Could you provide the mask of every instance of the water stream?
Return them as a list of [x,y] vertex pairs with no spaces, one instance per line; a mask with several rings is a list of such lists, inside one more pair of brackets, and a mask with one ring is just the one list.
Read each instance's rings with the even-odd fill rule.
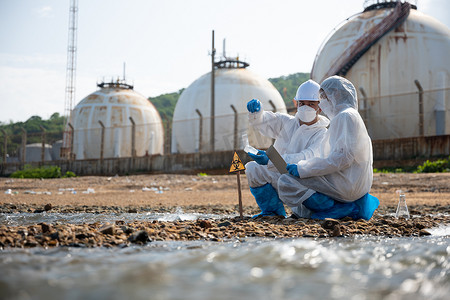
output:
[[[249,238],[222,243],[200,241],[184,242],[151,242],[144,246],[132,246],[124,248],[73,248],[67,247],[0,250],[0,299],[235,299],[447,299],[450,292],[450,226],[431,229],[432,236],[411,238],[364,237],[315,239],[307,238],[278,240]],[[0,216],[0,224],[17,225],[35,224],[39,222],[68,222],[72,223],[109,222],[118,219],[117,215],[93,214],[9,214]],[[119,218],[132,220],[148,218],[172,220],[187,218],[199,218],[199,214],[121,214]]]

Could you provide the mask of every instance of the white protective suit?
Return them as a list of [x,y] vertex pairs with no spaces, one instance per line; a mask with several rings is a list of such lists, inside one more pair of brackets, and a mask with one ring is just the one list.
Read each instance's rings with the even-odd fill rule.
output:
[[[364,123],[357,110],[357,96],[356,91],[352,83],[346,79],[338,76],[333,76],[326,79],[321,86],[330,101],[322,100],[319,106],[331,120],[329,128],[324,137],[320,156],[309,159],[299,161],[297,165],[300,178],[286,174],[281,177],[290,177],[284,182],[295,181],[299,185],[324,194],[336,200],[344,202],[353,202],[369,192],[373,181],[373,170],[372,166],[373,160],[371,139],[368,134]],[[290,205],[301,204],[306,198],[299,192],[293,191],[279,197],[284,202],[291,202]],[[281,185],[279,190],[284,190]]]
[[[319,155],[320,151],[319,147],[326,131],[326,128],[329,124],[329,120],[325,117],[319,115],[319,120],[315,123],[311,125],[300,125],[299,121],[296,117],[286,114],[264,111],[262,110],[254,113],[249,113],[249,123],[264,136],[276,139],[274,146],[287,163],[296,163],[300,160],[308,159],[313,157]],[[278,191],[278,180],[281,175],[270,160],[268,165],[260,165],[253,160],[245,165],[248,182],[250,187],[255,188],[269,183]]]

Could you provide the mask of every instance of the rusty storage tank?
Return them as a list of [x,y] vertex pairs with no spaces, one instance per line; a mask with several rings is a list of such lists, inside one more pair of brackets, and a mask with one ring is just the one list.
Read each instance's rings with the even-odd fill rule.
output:
[[156,154],[162,154],[164,141],[162,121],[159,114],[152,103],[143,96],[133,90],[132,86],[120,80],[114,82],[97,84],[100,89],[86,97],[76,105],[71,114],[70,120],[74,128],[73,149],[76,159],[97,159],[101,157],[102,129],[104,133],[104,139],[103,158],[132,157],[132,148],[133,126],[135,134],[135,146],[136,156],[140,156]]
[[348,19],[327,39],[318,52],[311,73],[312,78],[319,83],[327,77],[336,74],[346,77],[353,83],[358,91],[360,113],[365,121],[372,139],[391,139],[407,137],[428,136],[450,134],[450,60],[447,55],[450,51],[450,29],[435,19],[418,11],[416,6],[407,2],[385,1],[367,1],[364,11]]
[[249,143],[258,148],[268,148],[273,141],[263,136],[248,126],[248,112],[246,108],[247,102],[254,98],[260,99],[264,109],[279,112],[286,113],[286,106],[281,96],[275,87],[267,80],[248,70],[249,64],[236,58],[228,58],[215,63],[214,79],[215,85],[214,108],[214,145],[211,140],[211,71],[196,80],[187,88],[182,93],[175,107],[172,128],[172,153],[187,153],[231,150],[244,148],[241,135],[248,132]]

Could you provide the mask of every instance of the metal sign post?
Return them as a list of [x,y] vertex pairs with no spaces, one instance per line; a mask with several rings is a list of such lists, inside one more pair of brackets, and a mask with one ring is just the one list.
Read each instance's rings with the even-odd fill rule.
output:
[[239,202],[239,211],[241,220],[243,220],[243,216],[242,197],[241,191],[240,176],[240,172],[241,170],[245,170],[245,167],[241,161],[236,151],[234,154],[231,167],[229,172],[232,173],[236,173],[237,175],[238,194]]

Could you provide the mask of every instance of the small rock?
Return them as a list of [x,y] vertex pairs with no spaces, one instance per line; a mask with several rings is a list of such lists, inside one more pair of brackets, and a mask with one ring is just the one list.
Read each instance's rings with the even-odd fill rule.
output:
[[426,225],[421,223],[417,223],[415,226],[416,228],[420,230],[421,229],[427,228],[426,227]]
[[339,226],[340,222],[337,220],[329,218],[326,218],[324,221],[323,225],[321,226],[325,229],[333,229],[337,226]]
[[218,224],[218,227],[227,226],[231,226],[231,223],[227,221],[223,222]]
[[338,237],[342,235],[341,232],[340,225],[338,224],[334,226],[333,230],[331,235],[334,237]]
[[77,234],[76,237],[78,239],[84,239],[88,237],[89,236],[84,233],[79,233],[81,234]]
[[134,229],[131,227],[125,226],[121,226],[122,231],[126,234],[130,234],[134,232]]
[[139,242],[143,243],[147,243],[149,241],[149,237],[147,232],[145,230],[141,230],[133,233],[127,240],[133,243],[137,243]]
[[186,236],[192,235],[192,232],[191,231],[186,229],[187,230],[183,230],[178,233],[181,235],[188,235]]
[[424,229],[421,229],[419,232],[419,236],[427,236],[431,235],[431,233]]
[[54,247],[59,245],[59,244],[58,240],[51,240],[47,242],[47,245],[50,246]]
[[51,225],[44,223],[40,223],[43,234],[44,233],[51,231],[52,227]]
[[29,237],[25,242],[24,245],[26,247],[34,247],[38,246],[38,245],[37,241],[32,238]]
[[202,228],[209,229],[207,228],[212,228],[212,226],[210,222],[206,220],[200,220],[199,222],[198,220],[198,225]]
[[52,209],[52,205],[53,204],[49,203],[45,205],[44,208],[45,211],[48,211]]
[[99,229],[99,233],[100,232],[104,234],[114,235],[115,233],[115,226],[113,225],[106,225],[102,227]]
[[50,235],[49,237],[53,240],[59,240],[59,232],[55,232],[51,234]]

